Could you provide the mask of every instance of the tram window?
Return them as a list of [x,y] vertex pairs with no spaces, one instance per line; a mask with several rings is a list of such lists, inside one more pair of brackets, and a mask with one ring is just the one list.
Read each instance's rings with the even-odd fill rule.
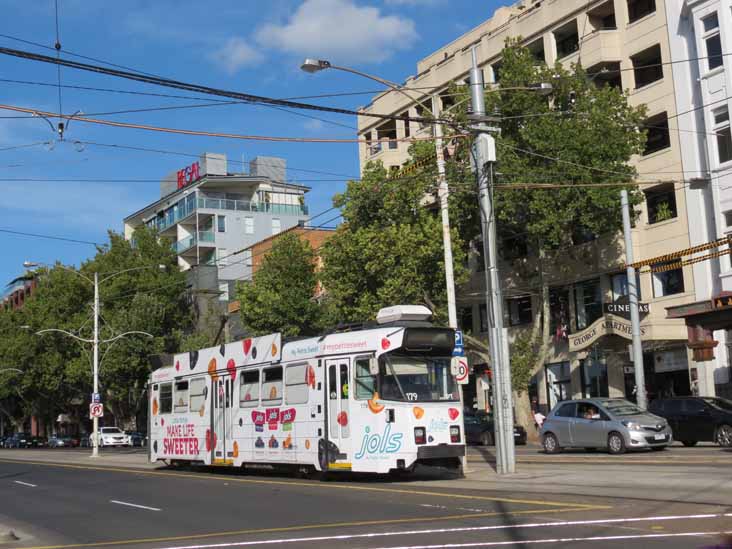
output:
[[175,391],[174,394],[174,409],[175,413],[184,413],[188,412],[188,405],[189,383],[188,381],[177,381],[174,386]]
[[160,385],[160,391],[159,395],[160,403],[160,414],[170,414],[172,411],[173,394],[172,393],[172,383],[165,383]]
[[367,358],[360,358],[356,360],[355,367],[355,384],[356,388],[355,397],[358,399],[371,399],[376,389],[376,377],[370,374],[369,359]]
[[189,393],[189,409],[193,412],[202,412],[205,408],[206,393],[205,388],[206,387],[204,378],[198,378],[193,380],[190,382]]
[[277,405],[282,403],[282,391],[283,387],[282,378],[282,366],[271,368],[262,369],[262,390],[261,399],[263,404],[270,405]]
[[244,371],[240,373],[240,407],[257,407],[259,404],[259,384],[260,372],[257,368],[256,370]]
[[307,384],[307,364],[298,364],[287,366],[285,375],[286,387],[286,404],[300,404],[307,403],[309,398],[309,388]]

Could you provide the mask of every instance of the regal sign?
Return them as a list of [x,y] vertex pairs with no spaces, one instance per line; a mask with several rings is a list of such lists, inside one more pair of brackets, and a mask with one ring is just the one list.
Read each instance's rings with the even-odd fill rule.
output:
[[[587,348],[594,344],[601,337],[607,335],[617,335],[629,340],[632,340],[632,326],[630,322],[620,317],[611,314],[607,314],[594,322],[594,323],[584,330],[568,336],[570,352],[576,352]],[[641,325],[640,332],[642,338],[646,333],[646,329]]]
[[177,171],[177,187],[178,189],[182,188],[191,183],[194,182],[200,178],[200,167],[199,162],[194,162],[193,164],[182,169]]

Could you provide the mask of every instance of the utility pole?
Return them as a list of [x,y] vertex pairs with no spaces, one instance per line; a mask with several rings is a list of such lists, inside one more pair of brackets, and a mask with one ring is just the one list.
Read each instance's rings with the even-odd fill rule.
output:
[[[445,164],[443,148],[443,130],[441,122],[434,125],[438,179],[438,195],[440,203],[442,222],[444,257],[449,326],[454,329],[458,328],[457,320],[453,262],[448,205],[449,190],[445,172]],[[437,98],[432,96],[432,116],[437,120],[439,114],[437,104]]]
[[644,411],[647,407],[647,398],[645,386],[643,355],[640,328],[640,320],[638,304],[638,293],[636,271],[633,266],[634,260],[632,241],[628,194],[626,190],[620,190],[626,257],[626,268],[632,331],[632,351],[634,366],[637,405]]
[[[99,288],[98,273],[94,271],[94,302],[93,306],[94,312],[93,355],[93,392],[95,395],[99,393],[98,376],[98,359],[99,337]],[[99,433],[99,425],[98,416],[93,417],[93,444],[92,457],[98,457]]]
[[472,128],[476,135],[473,148],[478,184],[482,226],[483,245],[486,270],[486,302],[489,324],[489,341],[493,373],[494,389],[494,416],[497,469],[498,474],[506,474],[515,472],[515,450],[513,434],[513,403],[509,361],[508,344],[503,324],[503,312],[502,295],[497,263],[496,226],[493,204],[493,166],[496,160],[495,140],[492,134],[499,130],[486,125],[483,76],[477,65],[477,55],[473,48],[470,78],[472,109],[472,118],[478,123]]

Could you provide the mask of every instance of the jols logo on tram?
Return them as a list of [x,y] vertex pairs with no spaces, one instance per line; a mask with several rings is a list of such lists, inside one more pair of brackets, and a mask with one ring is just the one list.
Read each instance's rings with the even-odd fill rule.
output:
[[379,454],[386,454],[398,452],[401,448],[402,443],[403,433],[391,433],[391,425],[387,424],[384,434],[370,433],[370,427],[365,427],[365,433],[361,443],[361,447],[359,451],[355,456],[356,459],[361,459],[367,456],[367,459],[380,459]]

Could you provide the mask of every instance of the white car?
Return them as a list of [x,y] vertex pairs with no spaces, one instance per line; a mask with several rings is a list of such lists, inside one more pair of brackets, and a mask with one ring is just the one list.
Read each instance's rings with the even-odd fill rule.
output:
[[132,442],[131,437],[116,427],[101,427],[99,431],[99,447],[112,446],[131,446]]

